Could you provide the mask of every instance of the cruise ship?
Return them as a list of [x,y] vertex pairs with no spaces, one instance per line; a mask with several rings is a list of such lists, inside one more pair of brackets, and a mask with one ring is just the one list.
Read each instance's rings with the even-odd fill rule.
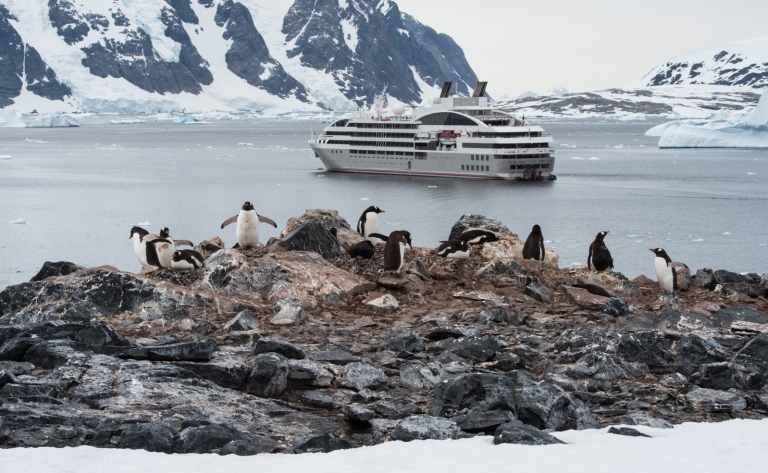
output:
[[488,82],[478,82],[472,97],[450,97],[452,83],[444,83],[440,98],[434,99],[430,107],[417,108],[407,115],[404,106],[397,104],[388,113],[384,105],[384,95],[378,96],[371,109],[353,112],[350,117],[339,120],[326,127],[323,133],[310,139],[309,144],[328,171],[358,173],[448,177],[474,179],[533,180],[555,180],[553,138],[540,127],[490,107],[485,92]]

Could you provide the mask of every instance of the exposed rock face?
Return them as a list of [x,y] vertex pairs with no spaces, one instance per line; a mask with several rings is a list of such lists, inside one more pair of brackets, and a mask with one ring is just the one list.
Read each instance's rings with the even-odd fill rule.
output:
[[[248,455],[270,452],[319,452],[396,440],[443,439],[478,434],[493,435],[496,443],[547,444],[556,440],[542,430],[592,429],[615,424],[668,428],[683,421],[716,421],[732,418],[764,419],[768,403],[765,391],[768,358],[767,303],[744,292],[729,296],[693,282],[680,309],[660,305],[658,284],[637,278],[636,290],[590,308],[574,304],[562,289],[580,282],[609,291],[632,286],[618,273],[595,275],[582,270],[534,269],[512,259],[447,261],[420,247],[406,254],[407,276],[419,279],[418,289],[376,286],[382,254],[361,263],[343,255],[331,261],[310,252],[255,250],[220,250],[209,257],[205,268],[177,280],[171,270],[135,275],[106,267],[82,269],[75,266],[47,264],[38,281],[7,287],[0,295],[0,447],[22,446],[139,448],[168,453],[192,452]],[[287,295],[296,295],[306,317],[300,325],[271,325],[275,305]],[[376,296],[400,301],[396,312],[383,312],[367,304],[373,296],[353,288],[376,288]],[[524,295],[533,281],[550,291],[551,302]],[[431,278],[426,269],[452,275],[452,279]]]
[[466,231],[476,229],[491,231],[503,235],[508,235],[513,237],[517,237],[517,235],[513,233],[501,222],[495,219],[479,215],[469,214],[465,214],[455,223],[451,229],[448,240],[452,240],[454,239]]
[[326,259],[333,259],[341,256],[341,249],[339,243],[325,227],[319,219],[311,219],[296,229],[281,238],[279,242],[274,245],[280,248],[289,251],[309,251],[317,253]]

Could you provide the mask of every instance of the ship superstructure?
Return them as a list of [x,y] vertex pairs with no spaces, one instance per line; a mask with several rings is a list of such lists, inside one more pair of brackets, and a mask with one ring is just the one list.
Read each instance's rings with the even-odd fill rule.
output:
[[433,176],[480,179],[555,180],[553,138],[538,126],[532,125],[512,115],[493,109],[484,95],[487,82],[479,82],[472,97],[449,97],[451,83],[445,83],[441,97],[434,99],[431,106],[416,109],[407,117],[403,105],[393,105],[391,114],[386,113],[382,94],[370,109],[353,112],[349,118],[339,120],[327,127],[321,134],[308,142],[328,171],[361,173]]

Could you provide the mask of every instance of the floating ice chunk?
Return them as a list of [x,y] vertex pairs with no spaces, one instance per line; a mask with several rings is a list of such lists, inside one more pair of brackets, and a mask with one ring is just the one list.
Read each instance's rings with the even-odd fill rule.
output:
[[616,145],[612,148],[619,149],[624,147],[624,145],[622,144],[618,144],[620,145]]
[[35,128],[64,127],[80,127],[80,122],[76,119],[67,115],[49,115],[47,116],[42,116],[34,120],[29,126]]
[[585,159],[581,157],[571,157],[572,160],[581,161],[582,161]]
[[193,117],[189,116],[185,116],[187,117],[178,117],[173,119],[172,122],[173,123],[177,124],[196,123],[199,121]]
[[238,143],[238,146],[253,146],[253,143]]
[[732,235],[732,233],[727,231],[723,233],[721,234],[723,235]]
[[137,226],[149,226],[152,224],[148,221],[144,221],[146,222],[142,222],[135,225]]
[[360,197],[360,200],[365,201],[369,200],[369,198],[362,197],[361,199]]
[[756,175],[756,173],[752,172],[748,172],[747,175]]
[[594,161],[600,160],[600,158],[596,157],[590,157],[589,160]]
[[697,239],[691,240],[694,242],[702,242],[705,240],[702,238]]
[[635,240],[636,243],[642,243],[642,240]]
[[12,158],[12,156],[8,155],[0,155],[0,160],[11,160]]
[[146,123],[146,120],[134,119],[125,119],[123,120],[110,120],[111,125],[112,124],[142,124]]
[[577,262],[573,262],[575,263],[572,263],[569,265],[573,267],[581,265],[581,263]]
[[428,188],[437,188],[437,186],[428,186]]
[[23,141],[26,142],[42,143],[46,143],[46,141],[39,139],[31,139],[27,138]]
[[555,243],[561,243],[561,240],[557,240],[555,241],[553,242]]
[[26,224],[26,219],[20,218],[19,219],[11,220],[12,221],[7,221],[7,223],[12,224]]
[[323,175],[319,175],[316,177],[320,177],[321,178],[325,176]]
[[544,242],[545,244],[549,244],[553,243],[553,242],[549,240],[545,240]]

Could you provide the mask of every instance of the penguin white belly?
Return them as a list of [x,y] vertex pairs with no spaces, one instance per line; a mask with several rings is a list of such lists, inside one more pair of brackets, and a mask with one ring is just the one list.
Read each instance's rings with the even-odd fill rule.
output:
[[448,254],[446,258],[461,259],[468,259],[469,257],[469,251],[456,251],[456,252]]
[[240,247],[256,247],[259,242],[258,217],[255,210],[248,210],[250,211],[241,210],[238,216],[236,231],[237,241]]
[[482,235],[468,241],[467,243],[471,245],[477,244],[485,237]]
[[370,241],[375,244],[379,240],[376,238],[367,238],[372,233],[379,233],[379,221],[378,214],[374,212],[368,212],[366,215],[366,220],[363,226],[364,237]]
[[175,269],[195,269],[194,265],[185,260],[180,260],[182,261],[172,261],[172,268]]
[[404,264],[404,262],[405,244],[401,243],[399,243],[400,255],[400,264],[397,271],[398,273],[401,271]]
[[160,242],[155,244],[155,246],[158,256],[159,261],[163,268],[171,268],[173,261],[173,254],[176,250],[175,245],[171,243]]
[[135,233],[132,237],[133,244],[135,253],[140,263],[144,268],[151,269],[147,263],[146,250],[146,245],[142,241],[142,239],[138,233]]
[[664,258],[656,257],[655,260],[655,271],[659,284],[663,291],[668,292],[673,292],[674,288],[674,279],[673,268],[668,266]]

